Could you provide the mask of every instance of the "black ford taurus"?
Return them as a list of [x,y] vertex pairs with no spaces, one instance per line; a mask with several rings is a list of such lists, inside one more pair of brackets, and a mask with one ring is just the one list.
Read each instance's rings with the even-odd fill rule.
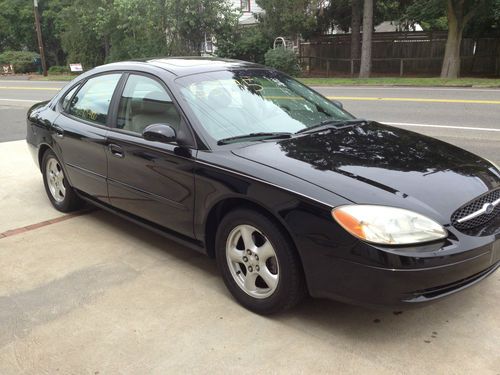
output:
[[47,195],[56,209],[65,212],[77,209],[86,200],[216,258],[226,286],[241,304],[257,313],[269,314],[291,307],[307,294],[370,306],[413,306],[439,299],[473,285],[494,272],[500,266],[500,171],[491,163],[462,149],[429,137],[352,116],[335,103],[280,72],[254,64],[234,60],[173,58],[109,64],[84,73],[69,84],[50,101],[37,104],[28,111],[27,142],[43,175]]

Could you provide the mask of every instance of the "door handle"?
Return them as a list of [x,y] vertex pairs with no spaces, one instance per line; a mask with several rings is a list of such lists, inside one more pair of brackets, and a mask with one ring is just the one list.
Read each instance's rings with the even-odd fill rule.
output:
[[61,127],[57,126],[54,125],[53,127],[54,131],[54,135],[59,138],[63,138],[64,136],[64,131]]
[[112,155],[119,158],[123,158],[124,156],[123,148],[115,144],[110,144],[109,143],[108,148]]

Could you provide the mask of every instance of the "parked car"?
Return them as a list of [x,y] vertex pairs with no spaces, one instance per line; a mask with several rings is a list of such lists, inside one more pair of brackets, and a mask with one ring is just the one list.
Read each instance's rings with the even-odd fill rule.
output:
[[65,213],[79,208],[85,200],[216,258],[226,286],[241,305],[260,314],[272,314],[297,304],[306,294],[369,306],[411,307],[434,301],[475,284],[494,272],[500,265],[500,170],[490,162],[460,148],[420,134],[354,117],[333,102],[288,76],[259,65],[239,61],[208,58],[169,58],[104,65],[86,72],[68,84],[52,100],[34,105],[27,114],[27,141],[35,161],[39,164],[48,197],[55,208]]

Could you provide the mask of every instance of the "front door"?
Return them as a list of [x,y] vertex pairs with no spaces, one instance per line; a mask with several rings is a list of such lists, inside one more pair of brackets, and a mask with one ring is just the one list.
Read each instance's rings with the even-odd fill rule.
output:
[[143,129],[149,125],[159,123],[171,125],[177,132],[186,125],[162,83],[150,76],[135,74],[129,74],[118,104],[117,120],[114,128],[110,128],[107,141],[108,163],[108,187],[110,202],[113,206],[186,236],[193,237],[194,180],[192,150],[180,146],[175,143],[169,144],[145,140],[142,136]]

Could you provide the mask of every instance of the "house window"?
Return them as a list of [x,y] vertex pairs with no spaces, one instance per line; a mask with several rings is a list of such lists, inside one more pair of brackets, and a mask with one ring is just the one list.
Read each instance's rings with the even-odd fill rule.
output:
[[250,12],[251,10],[250,0],[241,0],[241,10],[244,12]]

